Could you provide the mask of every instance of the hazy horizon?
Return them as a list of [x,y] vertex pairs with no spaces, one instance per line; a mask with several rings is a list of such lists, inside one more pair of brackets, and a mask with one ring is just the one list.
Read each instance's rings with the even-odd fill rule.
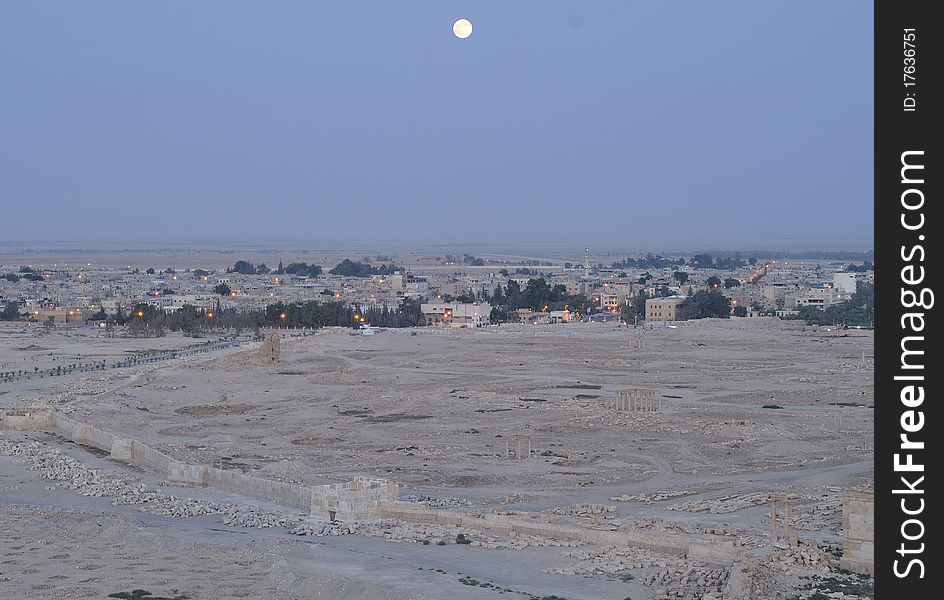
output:
[[[873,247],[872,5],[860,2],[764,4],[738,0],[717,5],[522,0],[514,3],[431,2],[337,4],[224,2],[139,4],[53,2],[0,4],[0,140],[0,197],[4,212],[0,247],[87,244],[179,247],[209,243],[417,247],[554,245],[634,251],[681,249],[865,250]],[[451,23],[462,16],[472,21],[475,33],[466,41],[454,38]]]

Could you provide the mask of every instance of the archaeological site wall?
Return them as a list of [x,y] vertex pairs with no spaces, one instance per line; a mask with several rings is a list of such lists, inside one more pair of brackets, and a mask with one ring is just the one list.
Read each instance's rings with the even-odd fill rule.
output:
[[183,463],[137,440],[120,437],[103,430],[78,422],[51,409],[8,410],[3,418],[4,429],[19,431],[42,431],[59,435],[76,443],[106,451],[115,459],[146,467],[164,475],[171,481],[223,490],[303,510],[314,516],[335,520],[364,520],[380,518],[397,518],[405,521],[443,524],[492,531],[580,541],[595,544],[644,548],[656,552],[684,556],[711,566],[729,566],[740,555],[731,541],[697,539],[675,534],[634,531],[607,531],[572,525],[549,523],[526,513],[497,514],[485,513],[465,513],[431,508],[420,504],[399,501],[399,481],[377,478],[357,477],[348,482],[317,486],[304,486],[265,479],[204,465]]
[[164,475],[171,481],[190,485],[215,488],[311,512],[316,515],[340,519],[364,518],[375,513],[380,499],[394,499],[399,496],[399,486],[384,479],[355,478],[352,482],[310,487],[266,479],[204,465],[184,463],[164,454],[137,440],[119,437],[101,429],[78,422],[51,409],[8,410],[3,419],[4,429],[20,431],[43,431],[55,434],[82,445],[108,452],[113,458],[148,468]]
[[874,492],[857,492],[843,497],[843,554],[840,560],[840,567],[857,573],[874,575]]
[[424,522],[509,533],[581,541],[594,544],[643,548],[656,552],[683,556],[713,566],[728,566],[738,558],[738,553],[731,541],[693,540],[686,536],[663,533],[654,533],[638,531],[625,531],[615,532],[533,520],[525,514],[474,514],[435,509],[413,503],[383,501],[379,507],[380,516],[415,522]]

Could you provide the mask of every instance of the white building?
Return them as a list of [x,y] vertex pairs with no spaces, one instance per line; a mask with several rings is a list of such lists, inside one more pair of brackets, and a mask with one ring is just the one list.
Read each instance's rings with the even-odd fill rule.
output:
[[440,324],[444,326],[463,327],[481,327],[489,324],[490,320],[491,306],[486,303],[477,303],[473,304],[463,303],[425,303],[420,306],[426,322],[430,325]]
[[835,288],[848,297],[852,295],[856,292],[856,274],[854,273],[842,272],[833,274],[833,287]]
[[833,305],[843,302],[846,298],[844,294],[839,290],[829,284],[815,284],[796,298],[796,307],[813,306],[821,310]]

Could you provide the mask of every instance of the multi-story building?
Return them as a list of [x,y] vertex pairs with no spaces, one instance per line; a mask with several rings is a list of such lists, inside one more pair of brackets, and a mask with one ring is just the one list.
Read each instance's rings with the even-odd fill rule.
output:
[[484,303],[428,303],[421,304],[421,310],[428,325],[440,324],[444,326],[463,327],[479,327],[490,324],[491,305]]
[[645,308],[647,321],[674,321],[679,320],[679,313],[681,305],[685,302],[685,298],[680,296],[673,296],[665,298],[650,298],[646,300]]

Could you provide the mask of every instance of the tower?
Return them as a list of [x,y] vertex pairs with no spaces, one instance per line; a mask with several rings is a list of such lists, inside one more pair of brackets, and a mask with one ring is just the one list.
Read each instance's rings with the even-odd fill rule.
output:
[[585,247],[584,262],[584,268],[585,272],[589,271],[590,269],[589,252],[589,247]]

